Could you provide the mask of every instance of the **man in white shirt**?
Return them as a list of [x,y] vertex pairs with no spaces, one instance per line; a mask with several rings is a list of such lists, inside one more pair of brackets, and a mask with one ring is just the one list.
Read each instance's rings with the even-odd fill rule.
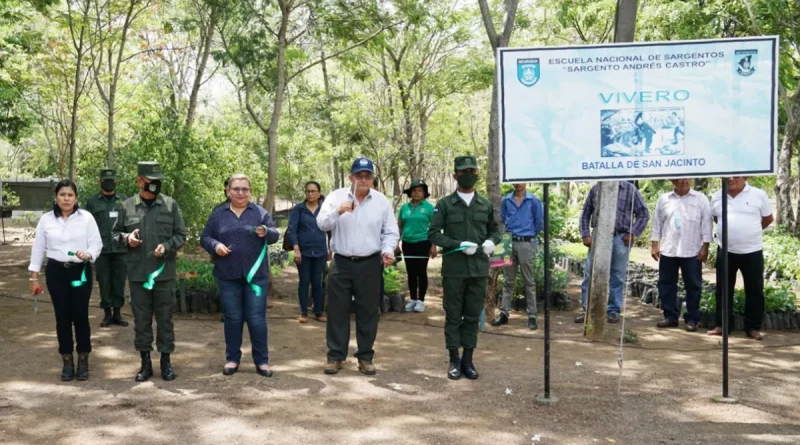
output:
[[651,231],[651,255],[659,264],[659,278],[658,287],[665,319],[656,325],[660,328],[679,327],[680,308],[677,303],[678,279],[679,269],[682,274],[686,291],[686,300],[687,312],[684,318],[686,331],[696,332],[700,320],[699,305],[702,289],[702,264],[707,259],[709,243],[712,239],[712,225],[711,211],[707,197],[691,188],[691,180],[684,178],[671,181],[674,186],[673,191],[662,195],[656,204]]
[[328,348],[326,374],[337,374],[347,356],[350,333],[351,304],[355,307],[358,369],[363,374],[374,375],[376,371],[373,361],[374,352],[373,347],[377,332],[381,283],[383,268],[394,263],[394,252],[399,240],[399,231],[391,203],[384,195],[371,187],[374,179],[374,166],[372,161],[366,158],[358,158],[352,164],[350,177],[351,187],[335,190],[325,200],[316,220],[321,231],[331,231],[330,246],[334,255],[327,278],[328,314],[326,335]]
[[[720,254],[717,258],[716,325],[715,329],[708,331],[708,335],[722,335],[722,313],[720,287],[722,280],[727,279],[728,287],[728,319],[733,321],[734,291],[737,271],[741,270],[745,288],[745,332],[748,337],[762,341],[764,334],[760,331],[765,307],[763,287],[764,258],[762,231],[774,221],[768,196],[763,190],[747,185],[747,177],[730,177],[728,181],[728,275],[724,277],[720,268]],[[717,191],[712,198],[712,213],[717,226],[717,242],[721,245],[722,223],[722,191]]]

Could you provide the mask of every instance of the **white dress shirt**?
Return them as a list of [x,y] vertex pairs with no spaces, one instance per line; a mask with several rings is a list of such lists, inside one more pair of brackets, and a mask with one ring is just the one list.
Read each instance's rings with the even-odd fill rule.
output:
[[81,250],[91,255],[91,261],[94,262],[101,252],[103,246],[101,236],[96,222],[90,213],[79,208],[69,216],[66,221],[61,217],[56,217],[53,211],[48,212],[41,217],[36,228],[30,263],[28,271],[39,273],[45,257],[61,262],[69,262],[82,263],[80,259],[75,256],[67,255],[70,251],[74,252]]
[[[339,188],[326,197],[317,218],[318,227],[323,231],[332,231],[330,244],[333,252],[344,256],[359,257],[369,256],[378,252],[393,254],[399,240],[399,228],[390,201],[381,192],[371,189],[368,196],[359,204],[353,195],[350,188]],[[356,201],[355,210],[339,215],[338,210],[339,206],[348,201]]]
[[674,191],[662,195],[657,202],[652,220],[651,241],[660,241],[659,249],[661,254],[667,257],[688,258],[697,256],[703,244],[711,242],[713,226],[708,198],[700,192],[690,189],[686,195],[680,196]]
[[[772,215],[771,207],[768,196],[764,191],[746,184],[743,190],[735,197],[728,196],[728,252],[736,254],[744,254],[756,252],[763,249],[762,226],[762,218]],[[722,230],[722,192],[717,190],[712,199],[712,215],[717,218],[717,241],[721,246]]]

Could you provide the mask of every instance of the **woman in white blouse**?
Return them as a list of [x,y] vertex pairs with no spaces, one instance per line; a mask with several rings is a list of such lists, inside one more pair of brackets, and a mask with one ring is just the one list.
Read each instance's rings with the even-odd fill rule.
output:
[[[73,181],[65,179],[56,184],[53,210],[43,215],[38,222],[29,266],[31,294],[35,294],[40,289],[39,275],[44,259],[48,259],[45,272],[47,288],[54,308],[59,349],[63,360],[62,381],[75,380],[88,380],[88,356],[91,351],[90,328],[88,318],[88,307],[92,286],[92,274],[91,265],[102,251],[102,240],[96,223],[91,214],[77,207],[77,187]],[[76,372],[73,356],[73,348],[78,351],[78,363]],[[75,330],[76,349],[73,342],[73,325]]]

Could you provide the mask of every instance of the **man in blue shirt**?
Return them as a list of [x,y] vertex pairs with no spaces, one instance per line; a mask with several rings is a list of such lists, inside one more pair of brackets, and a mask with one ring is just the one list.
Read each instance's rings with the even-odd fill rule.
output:
[[536,318],[537,311],[536,304],[536,288],[533,271],[533,265],[536,255],[536,237],[543,228],[543,206],[540,200],[526,190],[526,184],[514,184],[514,192],[505,196],[501,203],[501,220],[505,226],[507,232],[512,238],[512,257],[513,265],[503,268],[505,282],[502,298],[500,315],[492,321],[492,326],[500,326],[508,323],[510,306],[514,293],[517,271],[519,267],[525,282],[525,290],[527,301],[528,325],[529,329],[534,330],[538,329]]

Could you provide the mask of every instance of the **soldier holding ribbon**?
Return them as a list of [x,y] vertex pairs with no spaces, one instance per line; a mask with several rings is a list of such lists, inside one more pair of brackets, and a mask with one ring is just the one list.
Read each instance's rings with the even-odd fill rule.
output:
[[231,201],[214,209],[210,215],[200,239],[201,245],[214,257],[214,272],[220,292],[220,298],[224,313],[224,331],[226,346],[226,362],[222,373],[227,376],[235,374],[238,370],[242,354],[241,349],[244,322],[247,321],[252,347],[252,355],[258,375],[270,378],[273,374],[269,366],[266,313],[267,305],[267,289],[269,273],[268,245],[277,242],[279,235],[272,217],[265,209],[250,202],[251,187],[249,178],[243,174],[234,174],[225,190]]
[[147,381],[153,373],[150,355],[153,341],[152,321],[154,313],[157,323],[157,347],[161,355],[161,377],[166,381],[174,380],[176,376],[171,366],[170,355],[174,350],[174,328],[172,318],[174,299],[173,291],[176,272],[177,250],[183,246],[186,240],[186,229],[182,215],[177,203],[171,198],[161,193],[163,176],[160,165],[156,162],[139,162],[137,184],[140,190],[139,194],[124,201],[119,211],[113,230],[114,241],[129,247],[125,257],[130,285],[132,307],[134,316],[135,346],[141,357],[141,368],[136,377],[136,381]]

